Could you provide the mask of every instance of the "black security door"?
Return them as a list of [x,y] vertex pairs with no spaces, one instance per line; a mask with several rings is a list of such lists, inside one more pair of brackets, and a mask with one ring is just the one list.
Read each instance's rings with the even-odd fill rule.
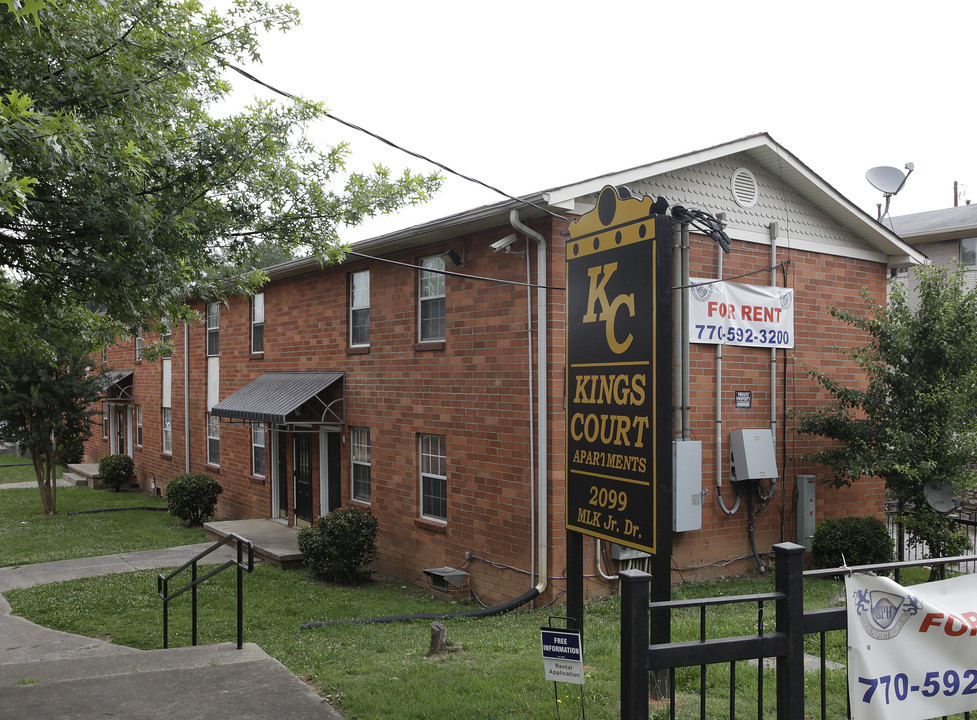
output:
[[296,505],[295,512],[297,525],[308,526],[313,522],[313,479],[311,454],[312,450],[312,435],[300,433],[294,436],[294,466],[295,498]]
[[287,454],[288,446],[287,435],[282,429],[275,433],[278,442],[277,453],[277,475],[278,497],[278,516],[287,520],[289,516],[288,467],[289,467]]

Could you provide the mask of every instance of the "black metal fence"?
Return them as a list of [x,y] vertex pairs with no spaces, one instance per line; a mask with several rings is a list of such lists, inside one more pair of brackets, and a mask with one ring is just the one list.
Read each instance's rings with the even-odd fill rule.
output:
[[[649,688],[662,689],[669,718],[676,718],[676,668],[699,668],[699,718],[707,718],[706,669],[722,664],[729,666],[728,710],[719,711],[731,718],[751,716],[755,706],[757,718],[775,717],[779,720],[798,720],[816,715],[805,712],[805,636],[817,636],[820,658],[820,681],[817,688],[820,698],[820,718],[837,717],[843,712],[850,717],[846,681],[843,691],[836,687],[833,694],[844,692],[845,700],[829,696],[827,660],[825,649],[827,633],[846,630],[847,620],[845,607],[803,610],[803,587],[805,578],[823,578],[842,575],[850,571],[881,571],[926,565],[960,566],[977,561],[977,556],[908,561],[883,565],[803,571],[804,547],[791,543],[775,545],[775,587],[773,593],[649,603],[651,575],[635,570],[621,571],[622,614],[621,619],[621,720],[649,720]],[[757,608],[757,633],[747,636],[706,638],[706,611],[712,606],[753,603]],[[649,645],[651,617],[662,617],[669,623],[672,611],[699,608],[700,639],[696,641]],[[737,698],[736,664],[739,660],[757,662],[756,698]],[[775,670],[774,693],[769,693],[773,710],[765,709],[764,674],[765,659],[773,659]],[[764,612],[771,604],[774,608],[773,632],[765,629]],[[829,700],[844,706],[844,710],[829,709]],[[739,711],[742,706],[749,706],[749,712]],[[713,708],[711,717],[717,716],[717,709]]]
[[[898,560],[903,561],[913,561],[926,559],[929,554],[927,544],[914,542],[904,532],[899,517],[904,511],[900,508],[899,501],[887,500],[885,505],[887,526],[894,543]],[[977,506],[972,501],[960,505],[948,515],[956,532],[966,536],[970,543],[970,548],[977,549]],[[946,568],[951,571],[971,574],[977,572],[977,562],[968,562]]]

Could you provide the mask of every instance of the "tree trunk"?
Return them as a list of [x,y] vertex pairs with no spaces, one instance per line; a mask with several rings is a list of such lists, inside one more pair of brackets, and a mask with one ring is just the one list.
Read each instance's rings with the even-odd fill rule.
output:
[[446,627],[439,621],[434,621],[431,626],[431,641],[429,650],[426,654],[427,658],[438,654],[442,652],[446,649]]

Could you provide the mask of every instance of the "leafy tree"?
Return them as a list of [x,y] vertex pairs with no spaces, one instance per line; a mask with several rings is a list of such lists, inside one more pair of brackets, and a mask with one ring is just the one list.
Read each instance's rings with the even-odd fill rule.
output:
[[7,311],[53,305],[98,307],[103,318],[131,325],[164,317],[177,318],[190,289],[215,268],[226,268],[222,277],[209,276],[209,292],[250,290],[261,274],[241,278],[239,268],[253,267],[252,254],[265,242],[292,249],[302,246],[324,259],[339,255],[338,227],[426,199],[439,185],[439,177],[406,173],[395,179],[381,166],[368,175],[345,171],[348,148],[343,144],[320,151],[306,136],[307,125],[328,116],[322,104],[299,99],[287,104],[259,102],[241,112],[219,116],[210,110],[231,90],[225,77],[229,64],[259,60],[259,32],[288,29],[297,22],[296,10],[263,0],[238,0],[226,11],[204,10],[199,0],[109,0],[78,2],[0,1],[0,44],[4,49],[0,72],[0,271],[19,282]]
[[[35,471],[43,509],[46,515],[55,515],[57,494],[57,462],[60,448],[78,443],[90,436],[89,419],[93,412],[90,407],[97,399],[102,387],[100,379],[90,372],[90,354],[94,346],[81,334],[74,332],[73,317],[61,318],[66,329],[63,333],[54,326],[49,326],[45,334],[25,333],[20,323],[0,311],[0,334],[5,340],[0,346],[0,439],[16,442],[29,452]],[[80,310],[76,318],[83,327],[87,320]]]
[[911,539],[926,542],[933,557],[958,554],[967,548],[967,539],[953,532],[946,517],[930,506],[923,493],[928,480],[948,484],[960,495],[973,489],[977,478],[977,290],[968,286],[959,268],[923,267],[916,271],[919,283],[914,302],[901,284],[891,285],[888,305],[868,308],[865,314],[832,308],[831,315],[868,334],[868,344],[845,351],[867,375],[867,387],[846,386],[823,372],[809,368],[809,374],[834,397],[830,405],[797,417],[800,431],[840,441],[837,446],[805,455],[805,459],[829,466],[836,473],[825,482],[836,487],[846,486],[864,476],[883,477],[889,495],[908,508],[901,518]]
[[82,373],[88,351],[131,326],[192,320],[187,297],[251,291],[262,278],[257,258],[267,244],[309,252],[324,260],[341,254],[337,228],[426,199],[440,185],[439,177],[405,173],[396,179],[382,166],[367,174],[348,172],[346,144],[320,150],[308,139],[306,128],[329,114],[321,104],[300,99],[287,104],[259,102],[241,112],[219,115],[211,109],[231,92],[225,76],[231,64],[259,61],[259,33],[290,28],[298,21],[295,9],[266,0],[235,0],[228,10],[205,10],[199,0],[100,0],[91,3],[56,0],[0,0],[0,309],[4,343],[0,377],[5,417],[13,419],[3,431],[31,448],[46,513],[55,511],[54,456],[63,439],[79,434],[93,389]]

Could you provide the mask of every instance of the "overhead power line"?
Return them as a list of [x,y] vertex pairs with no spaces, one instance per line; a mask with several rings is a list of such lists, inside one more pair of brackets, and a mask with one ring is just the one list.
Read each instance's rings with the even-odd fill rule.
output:
[[[327,111],[325,116],[349,128],[367,135],[399,151],[433,165],[449,173],[467,181],[479,185],[508,199],[534,208],[554,218],[570,221],[568,217],[553,212],[546,208],[531,201],[511,195],[496,187],[476,178],[460,172],[446,165],[421,154],[403,147],[386,138],[356,124],[340,118],[331,112]],[[232,64],[228,64],[228,67],[248,79],[286,98],[298,101],[298,97],[265,82],[248,72]]]

